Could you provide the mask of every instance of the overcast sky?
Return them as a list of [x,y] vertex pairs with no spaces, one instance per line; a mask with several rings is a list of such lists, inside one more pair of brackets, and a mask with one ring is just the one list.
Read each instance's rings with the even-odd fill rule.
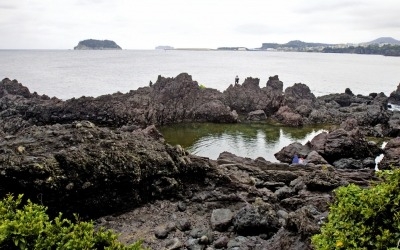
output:
[[0,0],[0,49],[72,49],[79,41],[87,39],[113,40],[124,49],[152,49],[159,45],[168,45],[178,48],[215,48],[225,46],[241,46],[249,48],[258,48],[264,42],[286,43],[291,40],[301,40],[307,42],[340,43],[352,43],[367,42],[379,37],[388,36],[400,40],[400,0],[284,0],[278,1],[256,0],[118,0]]

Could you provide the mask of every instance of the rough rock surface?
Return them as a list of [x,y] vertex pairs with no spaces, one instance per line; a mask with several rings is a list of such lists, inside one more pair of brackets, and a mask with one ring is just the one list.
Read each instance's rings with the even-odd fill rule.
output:
[[[295,154],[300,155],[306,158],[306,162],[317,164],[329,163],[339,168],[374,168],[375,166],[373,159],[383,152],[375,143],[367,141],[365,137],[356,130],[347,131],[343,129],[337,129],[330,132],[323,132],[317,135],[309,142],[304,145],[296,142],[285,147],[275,154],[276,159],[282,162],[291,163],[292,159]],[[371,157],[373,163],[371,165]]]
[[390,94],[389,99],[388,101],[393,104],[400,105],[400,82],[399,85],[398,84],[397,89]]
[[68,123],[78,120],[87,120],[97,125],[114,127],[127,126],[138,126],[145,127],[153,124],[158,125],[182,122],[186,121],[235,123],[238,118],[237,114],[222,102],[223,98],[219,91],[211,89],[201,89],[189,74],[182,73],[175,78],[164,78],[160,76],[155,84],[150,87],[145,87],[125,94],[119,93],[101,96],[96,98],[90,97],[73,98],[65,101],[35,94],[30,94],[29,90],[17,82],[4,79],[0,85],[0,94],[1,100],[0,113],[1,117],[9,119],[13,117],[18,116],[32,124],[38,125],[60,123]]
[[33,200],[49,206],[56,210],[60,210],[94,216],[105,214],[117,210],[127,208],[150,201],[155,197],[167,197],[183,188],[185,182],[192,174],[196,173],[194,181],[204,179],[207,171],[212,172],[210,163],[206,160],[194,156],[190,156],[181,148],[171,146],[165,143],[162,137],[154,126],[141,130],[127,132],[98,127],[87,121],[78,121],[68,125],[31,126],[21,130],[17,133],[0,139],[0,183],[0,192],[2,196],[9,192],[18,193],[24,193]]
[[[144,239],[144,244],[155,249],[167,249],[171,241],[184,242],[184,246],[188,249],[216,249],[311,249],[310,238],[313,234],[318,233],[321,223],[326,219],[329,205],[333,198],[331,191],[336,187],[353,183],[363,186],[368,186],[371,180],[376,180],[373,170],[336,170],[322,165],[294,166],[283,164],[270,163],[261,159],[254,160],[235,156],[227,152],[221,154],[217,161],[218,174],[229,177],[229,181],[216,185],[214,177],[210,175],[206,186],[199,188],[194,184],[183,198],[187,208],[181,212],[178,199],[158,200],[135,209],[122,215],[102,217],[97,220],[98,226],[112,228],[121,234],[120,239],[124,242],[132,242],[136,239],[140,238]],[[182,220],[189,221],[191,228],[190,232],[177,229],[167,229],[166,225],[173,224]],[[271,183],[279,183],[288,190],[286,196],[280,194]],[[160,226],[166,234],[165,239],[157,239]],[[216,221],[222,222],[223,230],[215,228]]]
[[[281,83],[277,77],[270,78],[265,88],[260,89],[258,79],[247,79],[242,85],[232,86],[224,93],[211,89],[203,89],[187,74],[181,74],[174,78],[159,78],[155,84],[125,94],[117,93],[96,98],[84,97],[65,101],[31,92],[17,81],[4,79],[0,84],[0,196],[10,193],[25,193],[25,197],[48,206],[51,212],[77,213],[95,219],[97,226],[104,226],[119,232],[121,241],[129,243],[142,238],[145,245],[157,249],[311,249],[310,236],[318,232],[327,215],[329,203],[333,200],[332,192],[335,188],[352,183],[365,187],[377,179],[370,167],[371,159],[381,152],[377,146],[365,140],[364,134],[378,133],[385,135],[398,133],[398,113],[386,110],[387,98],[379,94],[363,97],[348,94],[313,99],[306,87],[298,84],[293,89],[304,90],[300,96],[309,96],[311,103],[300,97],[296,107],[292,106],[283,93]],[[334,119],[334,124],[342,124],[341,128],[317,136],[305,145],[290,145],[278,154],[283,163],[271,163],[262,158],[252,159],[239,157],[227,152],[222,153],[216,161],[188,154],[183,148],[168,145],[154,125],[192,121],[238,122],[237,112],[259,110],[274,117],[280,108],[289,110],[301,123],[324,122]],[[392,164],[398,164],[398,137],[388,143],[384,151],[385,156],[380,165],[384,168]],[[294,152],[303,152],[308,164],[288,164]],[[293,119],[282,115],[282,122]],[[288,95],[298,93],[289,89]]]
[[0,95],[2,99],[2,110],[8,109],[1,117],[8,117],[18,115],[32,124],[38,125],[60,123],[68,123],[78,120],[88,120],[98,125],[111,127],[130,126],[136,126],[145,127],[152,124],[159,125],[184,122],[214,122],[233,123],[239,121],[239,116],[246,116],[251,111],[264,112],[266,116],[289,126],[301,126],[305,124],[321,124],[326,123],[339,124],[350,118],[356,119],[360,128],[364,134],[372,136],[392,136],[398,132],[397,126],[391,121],[392,111],[388,111],[388,99],[383,93],[364,96],[345,93],[339,94],[332,94],[316,98],[305,84],[297,83],[283,91],[283,83],[279,80],[278,76],[270,77],[265,87],[260,88],[258,78],[246,78],[243,84],[231,85],[222,93],[217,90],[209,88],[201,88],[187,73],[183,73],[174,78],[166,78],[159,76],[157,82],[148,87],[143,87],[125,94],[119,93],[101,96],[96,98],[90,97],[73,98],[65,101],[43,95],[31,94],[28,89],[16,81],[12,81],[6,78],[0,83]]
[[396,137],[396,138],[391,139],[386,145],[384,149],[384,156],[383,158],[379,164],[379,169],[389,169],[392,167],[400,166],[400,137]]

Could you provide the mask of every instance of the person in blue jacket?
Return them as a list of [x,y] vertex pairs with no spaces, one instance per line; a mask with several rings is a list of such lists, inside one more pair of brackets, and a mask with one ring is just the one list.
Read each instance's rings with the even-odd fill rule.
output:
[[297,163],[299,163],[299,159],[297,154],[295,154],[292,160],[292,164]]

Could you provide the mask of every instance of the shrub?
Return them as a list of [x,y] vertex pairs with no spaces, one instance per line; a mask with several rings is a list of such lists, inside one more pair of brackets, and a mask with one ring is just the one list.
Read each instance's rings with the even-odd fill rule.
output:
[[200,89],[205,89],[207,87],[205,85],[201,84],[199,86]]
[[312,237],[312,242],[317,250],[338,249],[398,249],[396,247],[400,238],[400,169],[377,172],[382,181],[378,183],[374,183],[370,188],[362,188],[352,184],[345,187],[341,187],[335,190],[335,201],[331,206],[327,222],[321,226],[321,233]]
[[10,194],[0,202],[0,249],[99,249],[138,250],[143,249],[140,241],[128,246],[126,246],[117,241],[117,235],[111,231],[103,228],[95,230],[93,222],[83,222],[76,216],[77,223],[74,223],[67,219],[63,219],[61,213],[54,220],[50,220],[46,212],[47,208],[41,205],[35,204],[28,200],[25,205],[22,205],[22,194],[15,198]]

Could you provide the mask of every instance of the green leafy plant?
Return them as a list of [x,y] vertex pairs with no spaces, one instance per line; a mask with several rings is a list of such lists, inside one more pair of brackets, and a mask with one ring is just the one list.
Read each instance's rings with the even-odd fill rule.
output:
[[0,202],[0,249],[64,249],[94,249],[139,250],[143,249],[140,240],[128,246],[122,244],[117,240],[117,236],[114,232],[101,228],[96,231],[93,222],[87,222],[79,221],[79,218],[75,215],[76,223],[63,218],[61,213],[52,221],[46,213],[47,208],[41,205],[35,204],[28,200],[24,206],[22,202],[23,195],[19,195],[16,199],[10,194]]
[[335,201],[331,206],[327,222],[322,225],[320,234],[315,235],[311,238],[316,250],[347,249],[345,250],[358,249],[393,249],[398,249],[398,242],[400,238],[400,169],[382,171],[377,173],[382,181],[375,183],[369,188],[364,188],[351,184],[345,187],[341,187],[335,190]]
[[206,86],[202,84],[200,84],[199,87],[201,89],[206,89]]

